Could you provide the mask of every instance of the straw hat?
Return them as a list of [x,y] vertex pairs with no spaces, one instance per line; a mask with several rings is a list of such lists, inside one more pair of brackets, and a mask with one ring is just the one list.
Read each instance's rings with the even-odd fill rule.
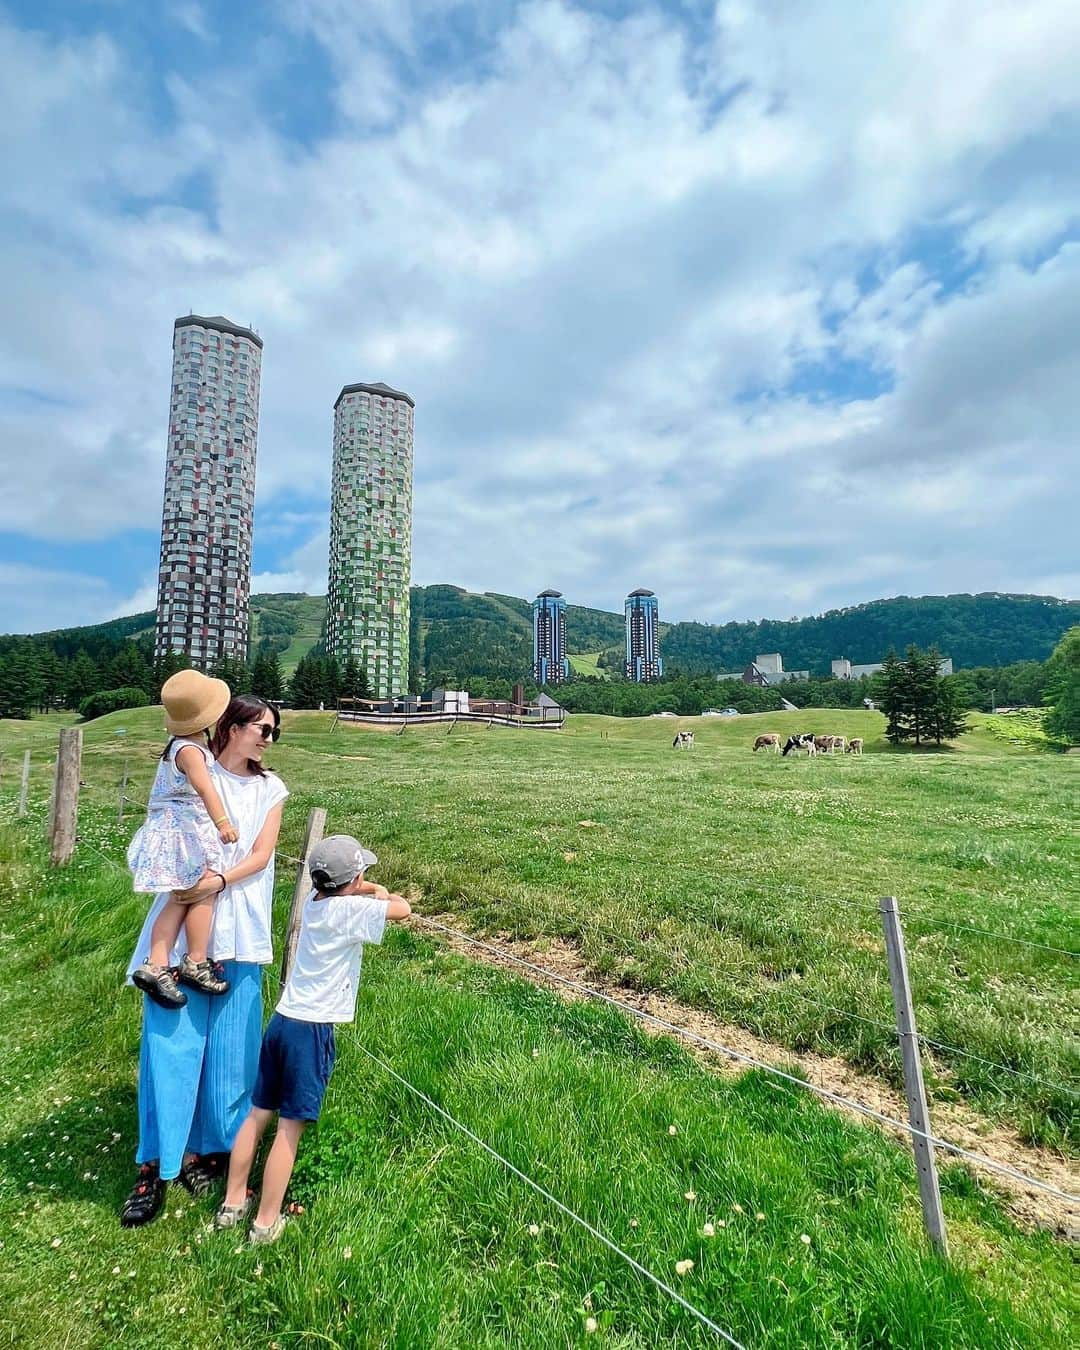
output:
[[176,736],[192,735],[215,724],[231,700],[231,690],[224,680],[209,677],[193,669],[179,671],[164,682],[161,692],[161,698],[166,714],[166,728],[169,734]]

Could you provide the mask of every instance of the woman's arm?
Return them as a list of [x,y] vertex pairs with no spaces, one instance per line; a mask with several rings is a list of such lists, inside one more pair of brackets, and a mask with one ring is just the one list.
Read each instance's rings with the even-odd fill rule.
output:
[[279,833],[284,803],[280,802],[271,809],[249,854],[240,862],[221,873],[208,872],[197,884],[186,891],[176,892],[178,897],[188,902],[217,895],[227,886],[243,880],[261,871],[269,864],[275,849]]

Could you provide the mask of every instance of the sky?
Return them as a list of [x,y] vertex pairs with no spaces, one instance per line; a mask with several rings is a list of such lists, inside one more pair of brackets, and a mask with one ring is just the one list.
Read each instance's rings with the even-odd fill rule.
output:
[[553,586],[574,603],[616,610],[636,586],[656,591],[665,621],[789,618],[897,594],[1004,591],[1080,596],[1078,433],[1080,418],[1080,9],[1074,0],[720,0],[472,0],[146,0],[0,0],[0,456],[0,633],[91,623],[154,607],[174,318],[195,311],[254,326],[264,341],[252,590],[325,592],[333,403],[344,383],[385,381],[416,400],[412,580],[530,597]]

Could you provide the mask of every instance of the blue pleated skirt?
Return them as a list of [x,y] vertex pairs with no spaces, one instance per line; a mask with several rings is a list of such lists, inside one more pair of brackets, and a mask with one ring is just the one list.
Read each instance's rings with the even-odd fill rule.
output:
[[250,1108],[262,1035],[262,966],[248,962],[225,961],[221,964],[232,988],[224,996],[210,996],[188,988],[188,1005],[178,1010],[163,1009],[144,995],[138,1094],[139,1136],[137,1163],[159,1160],[161,1177],[169,1181],[178,1175],[185,1153],[228,1152]]

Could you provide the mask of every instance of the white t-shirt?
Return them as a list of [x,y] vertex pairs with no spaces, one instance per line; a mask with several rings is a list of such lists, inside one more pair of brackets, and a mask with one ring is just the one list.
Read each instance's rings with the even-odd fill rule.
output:
[[304,905],[295,956],[288,980],[275,1010],[285,1016],[307,1022],[336,1023],[353,1022],[364,944],[382,942],[389,902],[366,895],[344,895],[317,899],[314,890]]
[[[271,933],[272,905],[274,882],[274,856],[262,871],[227,887],[214,903],[214,925],[208,953],[211,959],[268,964],[273,960]],[[277,774],[242,776],[231,773],[215,762],[210,771],[225,810],[238,832],[237,843],[223,846],[226,870],[242,861],[250,852],[272,809],[290,794]],[[152,925],[169,897],[167,891],[158,895],[150,907],[128,970],[128,976],[148,955]],[[176,965],[188,948],[183,927],[169,961]]]

